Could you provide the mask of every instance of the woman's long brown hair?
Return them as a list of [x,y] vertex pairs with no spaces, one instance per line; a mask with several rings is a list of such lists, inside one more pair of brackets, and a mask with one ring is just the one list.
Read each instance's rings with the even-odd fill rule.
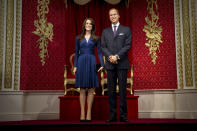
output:
[[92,21],[91,22],[92,28],[91,33],[91,37],[92,37],[94,42],[96,42],[99,38],[100,37],[96,36],[96,28],[94,20],[91,18],[86,18],[83,23],[82,28],[82,33],[78,36],[79,38],[80,43],[83,39],[84,39],[86,31],[85,27],[87,19],[88,20]]

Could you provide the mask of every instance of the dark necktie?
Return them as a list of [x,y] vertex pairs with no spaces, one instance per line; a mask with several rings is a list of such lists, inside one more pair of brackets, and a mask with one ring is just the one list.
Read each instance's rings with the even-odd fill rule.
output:
[[116,34],[116,27],[118,26],[114,26],[114,37]]

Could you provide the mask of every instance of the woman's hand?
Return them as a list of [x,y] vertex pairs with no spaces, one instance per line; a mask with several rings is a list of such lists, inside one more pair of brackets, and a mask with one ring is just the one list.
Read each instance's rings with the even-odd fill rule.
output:
[[74,67],[73,72],[75,76],[76,70],[77,72],[77,67]]
[[101,66],[98,71],[99,72],[103,70],[104,68],[105,67]]

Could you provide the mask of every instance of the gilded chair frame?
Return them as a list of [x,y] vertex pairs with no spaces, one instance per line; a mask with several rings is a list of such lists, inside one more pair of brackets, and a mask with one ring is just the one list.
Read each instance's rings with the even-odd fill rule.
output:
[[[68,71],[68,66],[66,65],[63,67],[65,68],[64,73],[64,87],[65,91],[64,89],[64,95],[67,95],[68,90],[69,91],[73,91],[80,92],[80,88],[68,88],[67,90],[67,84],[70,84],[75,85],[75,78],[69,78],[67,77]],[[72,71],[73,71],[74,66],[73,61],[73,59],[75,55],[75,53],[73,53],[72,55],[71,53],[70,60],[71,70],[70,68],[71,74],[73,74],[74,75]]]

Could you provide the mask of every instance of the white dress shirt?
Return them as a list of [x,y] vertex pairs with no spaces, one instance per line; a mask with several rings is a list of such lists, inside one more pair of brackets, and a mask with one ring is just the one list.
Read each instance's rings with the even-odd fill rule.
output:
[[120,24],[119,22],[115,24],[110,25],[112,26],[113,33],[114,31],[114,26],[116,26],[116,31],[117,31]]
[[[117,31],[120,24],[119,22],[115,24],[110,25],[112,26],[113,33],[114,31],[114,26],[116,26],[116,31]],[[117,59],[121,59],[120,58],[116,53],[115,57],[116,55]]]

